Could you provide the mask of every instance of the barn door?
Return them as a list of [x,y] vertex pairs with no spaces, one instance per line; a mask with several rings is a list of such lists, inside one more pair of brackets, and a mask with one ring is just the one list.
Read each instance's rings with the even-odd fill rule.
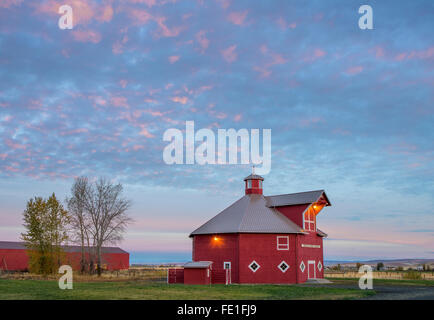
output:
[[315,261],[309,260],[308,263],[308,279],[315,279],[316,277]]
[[224,262],[225,279],[225,283],[226,285],[231,284],[231,262]]

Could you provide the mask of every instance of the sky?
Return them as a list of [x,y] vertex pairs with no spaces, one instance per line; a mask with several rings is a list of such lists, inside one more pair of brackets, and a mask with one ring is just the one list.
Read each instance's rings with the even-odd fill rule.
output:
[[[318,227],[329,235],[325,243],[325,259],[434,258],[434,130],[432,125],[434,118],[434,3],[430,1],[366,1],[373,9],[373,30],[362,30],[358,26],[360,1],[151,0],[87,1],[80,0],[42,1],[0,0],[0,240],[17,241],[22,231],[22,213],[28,200],[35,196],[47,197],[54,192],[60,200],[67,197],[75,177],[84,175],[93,178],[102,176],[123,184],[125,194],[133,203],[129,213],[134,220],[119,246],[133,253],[132,262],[187,260],[191,258],[191,241],[189,233],[244,195],[243,178],[251,172],[251,165],[168,165],[163,160],[164,132],[172,127],[184,131],[186,121],[194,121],[196,129],[271,129],[271,171],[264,176],[264,195],[324,189],[332,204],[318,215]],[[73,30],[58,28],[59,6],[69,4],[73,10]]]

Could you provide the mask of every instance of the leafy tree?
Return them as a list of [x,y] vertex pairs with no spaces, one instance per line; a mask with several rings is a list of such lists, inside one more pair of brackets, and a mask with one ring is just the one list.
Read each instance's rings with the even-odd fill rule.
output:
[[378,262],[380,263],[377,263],[377,268],[376,266],[377,271],[380,271],[383,267],[384,269],[384,264],[382,262]]
[[29,270],[34,273],[47,274],[54,273],[64,258],[64,253],[61,245],[68,239],[67,230],[67,226],[69,222],[69,217],[67,212],[58,201],[54,193],[46,200],[41,197],[37,197],[30,199],[27,203],[26,209],[23,214],[24,226],[27,232],[20,234],[28,250],[29,260]]

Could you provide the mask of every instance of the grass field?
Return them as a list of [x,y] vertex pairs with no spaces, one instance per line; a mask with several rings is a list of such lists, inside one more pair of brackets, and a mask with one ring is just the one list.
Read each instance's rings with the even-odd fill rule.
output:
[[[385,285],[416,286],[434,286],[434,280],[407,280],[385,279],[377,279],[373,278],[374,284],[381,285]],[[341,284],[358,283],[359,279],[357,278],[326,278],[331,281],[335,284]]]
[[0,279],[0,300],[32,299],[57,300],[61,299],[82,300],[132,299],[139,300],[157,299],[170,300],[184,299],[188,300],[217,299],[228,300],[253,299],[269,299],[276,300],[299,299],[353,299],[362,298],[375,293],[368,291],[353,289],[301,286],[291,285],[233,285],[227,286],[223,285],[203,286],[171,285],[163,283],[151,283],[147,281],[87,282],[75,282],[73,290],[59,290],[57,281],[49,280],[22,280]]

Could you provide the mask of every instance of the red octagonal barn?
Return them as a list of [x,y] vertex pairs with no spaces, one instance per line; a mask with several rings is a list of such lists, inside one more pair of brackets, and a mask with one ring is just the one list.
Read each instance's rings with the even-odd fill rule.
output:
[[[213,218],[191,233],[193,240],[193,262],[209,262],[211,271],[211,283],[273,283],[277,284],[302,283],[310,279],[323,278],[324,265],[323,258],[323,239],[327,235],[316,227],[316,215],[326,206],[331,205],[323,189],[321,190],[271,196],[264,196],[262,190],[263,177],[253,174],[244,179],[245,183],[245,195]],[[207,283],[208,279],[204,277],[202,282]]]

